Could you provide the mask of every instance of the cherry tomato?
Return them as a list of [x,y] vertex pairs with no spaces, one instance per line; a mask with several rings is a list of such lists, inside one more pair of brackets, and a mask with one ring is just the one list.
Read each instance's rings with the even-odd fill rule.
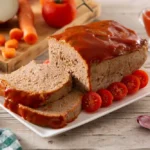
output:
[[83,97],[82,102],[82,107],[85,111],[90,112],[94,112],[98,110],[101,106],[102,104],[102,100],[100,96],[95,92],[90,92],[86,93]]
[[108,88],[108,89],[112,94],[114,98],[114,100],[120,100],[124,98],[127,94],[128,93],[128,89],[127,89],[126,85],[120,82],[115,82],[111,84]]
[[73,21],[76,16],[77,11],[76,9],[75,0],[49,0],[51,1],[45,0],[45,2],[43,2],[42,13],[44,19],[46,23],[50,26],[58,28],[62,27],[68,24],[72,21]]
[[129,76],[125,76],[122,80],[123,83],[127,86],[128,90],[128,94],[132,94],[136,93],[139,89],[140,85],[140,80],[138,79],[139,78],[133,75],[127,75]]
[[102,102],[102,107],[106,107],[112,104],[113,100],[113,96],[111,92],[105,89],[101,89],[96,92],[101,96]]
[[45,64],[49,64],[51,62],[48,60],[46,60],[42,63]]
[[133,71],[133,75],[137,76],[139,78],[140,82],[140,88],[144,88],[148,83],[149,78],[147,73],[145,71],[141,70],[138,70],[134,72]]

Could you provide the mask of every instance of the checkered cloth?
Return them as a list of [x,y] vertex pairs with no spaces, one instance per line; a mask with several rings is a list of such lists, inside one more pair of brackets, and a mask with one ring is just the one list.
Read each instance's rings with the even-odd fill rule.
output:
[[14,133],[13,133],[8,129],[0,129],[0,150],[22,150],[22,148]]

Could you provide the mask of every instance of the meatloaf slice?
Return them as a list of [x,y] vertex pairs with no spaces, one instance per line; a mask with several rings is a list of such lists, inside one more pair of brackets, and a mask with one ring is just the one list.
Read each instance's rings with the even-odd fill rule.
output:
[[32,62],[27,65],[9,74],[7,74],[1,77],[0,87],[3,87],[6,100],[7,99],[11,99],[13,102],[22,104],[26,106],[33,107],[35,108],[48,102],[52,102],[59,99],[64,96],[68,94],[71,90],[72,86],[72,80],[70,75],[59,68],[53,67],[51,65],[47,64],[37,64],[33,62]]
[[80,89],[88,91],[93,90],[91,91],[96,91],[100,88],[105,88],[113,82],[120,81],[122,77],[129,74],[138,69],[143,65],[146,60],[148,47],[147,46],[147,41],[142,39],[133,31],[114,21],[110,20],[105,20],[85,25],[77,26],[66,29],[63,33],[49,37],[49,58],[52,66],[58,66],[71,73],[74,79],[76,84]]
[[4,106],[9,109],[13,112],[19,115],[25,119],[26,120],[34,124],[41,126],[53,128],[59,128],[64,127],[67,123],[72,121],[77,118],[81,110],[81,107],[82,93],[74,90],[75,91],[73,91],[65,97],[60,100],[51,103],[47,103],[47,104],[36,109],[32,108],[19,104],[17,104],[13,102],[9,99],[5,100],[5,102]]

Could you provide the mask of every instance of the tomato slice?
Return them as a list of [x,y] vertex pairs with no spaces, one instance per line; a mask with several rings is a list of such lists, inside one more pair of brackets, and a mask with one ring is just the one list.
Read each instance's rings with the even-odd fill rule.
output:
[[111,84],[108,88],[108,89],[112,94],[114,98],[114,100],[120,100],[124,98],[127,94],[128,93],[128,89],[127,89],[126,85],[120,82],[115,82]]
[[144,88],[148,83],[149,78],[147,73],[145,71],[141,70],[136,70],[137,71],[133,72],[133,75],[137,76],[139,78],[140,82],[140,88]]
[[102,104],[102,100],[100,96],[95,92],[89,92],[85,94],[82,99],[82,108],[87,112],[94,112],[98,110],[101,106]]
[[133,75],[127,75],[129,76],[125,76],[122,80],[122,82],[126,85],[128,90],[128,94],[132,94],[136,93],[139,89],[140,85],[140,80],[138,79],[139,78]]
[[102,102],[102,107],[106,107],[112,104],[113,100],[113,96],[111,92],[105,89],[101,89],[96,92],[101,96]]

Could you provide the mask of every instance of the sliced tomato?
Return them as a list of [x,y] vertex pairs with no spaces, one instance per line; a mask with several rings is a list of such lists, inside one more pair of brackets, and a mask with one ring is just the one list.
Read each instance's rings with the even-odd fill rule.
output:
[[144,88],[148,83],[149,78],[147,73],[145,71],[141,70],[136,70],[137,71],[133,72],[133,75],[137,76],[139,78],[140,82],[140,88]]
[[112,94],[114,98],[114,100],[120,100],[124,98],[127,94],[128,93],[128,89],[127,89],[126,85],[120,82],[115,82],[111,84],[108,88],[108,89]]
[[96,92],[101,96],[102,102],[102,107],[106,107],[112,104],[113,100],[113,96],[111,92],[105,89],[101,89]]
[[46,60],[42,63],[45,64],[49,64],[51,62],[48,60]]
[[85,111],[90,112],[94,112],[98,110],[101,106],[102,104],[102,100],[100,96],[95,92],[90,92],[86,93],[83,97],[82,102],[82,107]]
[[140,85],[140,80],[138,79],[139,78],[133,75],[127,75],[129,76],[125,76],[122,80],[122,82],[126,85],[128,90],[128,94],[132,94],[136,93],[139,89]]

